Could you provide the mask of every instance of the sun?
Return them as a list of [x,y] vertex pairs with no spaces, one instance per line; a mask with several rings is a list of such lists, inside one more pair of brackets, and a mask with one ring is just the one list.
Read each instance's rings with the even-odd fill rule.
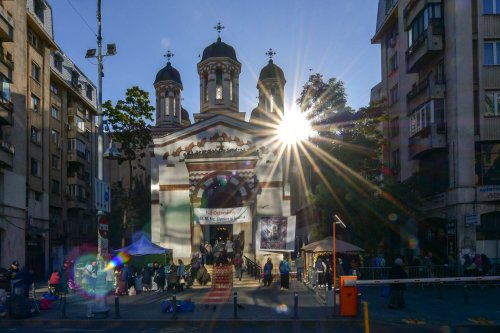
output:
[[277,129],[277,133],[279,141],[288,146],[295,145],[305,140],[307,140],[314,135],[310,122],[306,117],[305,113],[303,113],[295,109],[292,109],[284,115],[282,120]]

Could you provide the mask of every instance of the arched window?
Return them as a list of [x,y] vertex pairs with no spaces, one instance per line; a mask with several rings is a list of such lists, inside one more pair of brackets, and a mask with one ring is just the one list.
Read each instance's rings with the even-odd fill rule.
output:
[[159,109],[163,114],[164,115],[168,115],[168,108],[167,110],[165,103],[166,105],[166,99],[164,95],[160,96],[160,104]]
[[221,69],[217,69],[216,72],[216,100],[222,100],[223,98],[223,88],[222,83],[223,85],[222,75],[222,71]]
[[208,78],[206,73],[205,72],[203,79],[203,91],[204,101],[207,102],[208,100]]
[[175,117],[177,115],[176,108],[176,101],[175,94],[171,95],[173,96],[169,96],[170,102],[171,107],[172,105],[172,115]]
[[275,98],[275,88],[273,88],[275,87],[271,88],[270,97],[270,108],[269,110],[271,113],[274,112]]
[[235,100],[233,98],[234,80],[234,76],[233,72],[231,72],[230,76],[229,89],[230,99],[231,101]]
[[165,106],[165,114],[166,116],[170,115],[170,100],[168,94],[168,92],[167,92],[165,97],[163,98]]

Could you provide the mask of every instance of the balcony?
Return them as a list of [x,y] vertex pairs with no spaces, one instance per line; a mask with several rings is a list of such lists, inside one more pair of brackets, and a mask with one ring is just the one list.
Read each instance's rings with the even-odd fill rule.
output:
[[88,204],[90,203],[90,199],[82,196],[74,195],[67,195],[67,205],[68,209],[89,209],[90,205]]
[[69,185],[78,185],[83,187],[87,187],[90,183],[89,177],[84,177],[86,176],[81,174],[75,173],[71,174],[68,174],[67,183]]
[[409,30],[409,26],[422,11],[423,10],[430,4],[441,4],[443,0],[410,0],[404,10],[404,16],[405,30]]
[[446,133],[442,129],[440,123],[433,123],[427,127],[413,136],[409,138],[409,153],[410,159],[418,159],[423,157],[427,153],[432,151],[436,149],[442,149],[447,147],[446,138]]
[[1,100],[0,98],[0,125],[13,125],[13,104],[11,101],[5,100]]
[[446,86],[444,77],[435,75],[431,73],[430,75],[413,87],[406,97],[407,105],[409,110],[413,110],[424,103],[432,99],[444,99],[445,97]]
[[15,147],[10,143],[4,140],[0,140],[0,168],[12,168],[13,166],[13,159],[15,152]]
[[68,162],[72,162],[81,164],[85,164],[84,165],[89,163],[86,158],[85,153],[80,152],[75,149],[69,149],[67,153]]
[[11,15],[6,11],[4,7],[0,5],[0,41],[3,42],[13,42],[13,39],[14,21]]
[[428,27],[414,42],[412,46],[410,46],[406,52],[407,69],[407,73],[417,73],[423,67],[427,65],[432,57],[444,50],[444,32],[442,20],[431,20]]

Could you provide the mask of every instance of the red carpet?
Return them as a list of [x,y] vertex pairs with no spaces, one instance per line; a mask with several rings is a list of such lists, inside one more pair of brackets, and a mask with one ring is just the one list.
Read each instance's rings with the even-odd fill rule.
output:
[[214,290],[210,290],[204,298],[203,301],[204,304],[219,304],[228,302],[230,298],[232,290],[230,289],[212,289]]

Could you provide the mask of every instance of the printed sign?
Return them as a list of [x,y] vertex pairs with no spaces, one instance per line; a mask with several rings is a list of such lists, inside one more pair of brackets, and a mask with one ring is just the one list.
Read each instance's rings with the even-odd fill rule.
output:
[[261,217],[259,223],[259,234],[258,239],[260,243],[259,249],[263,250],[278,251],[293,251],[295,246],[295,233],[296,217],[294,216],[287,217],[281,216],[272,216],[268,217]]
[[194,208],[194,214],[193,218],[194,222],[203,225],[216,225],[227,224],[246,223],[252,220],[251,212],[248,206],[244,206],[245,207],[225,208],[208,209],[206,208]]

